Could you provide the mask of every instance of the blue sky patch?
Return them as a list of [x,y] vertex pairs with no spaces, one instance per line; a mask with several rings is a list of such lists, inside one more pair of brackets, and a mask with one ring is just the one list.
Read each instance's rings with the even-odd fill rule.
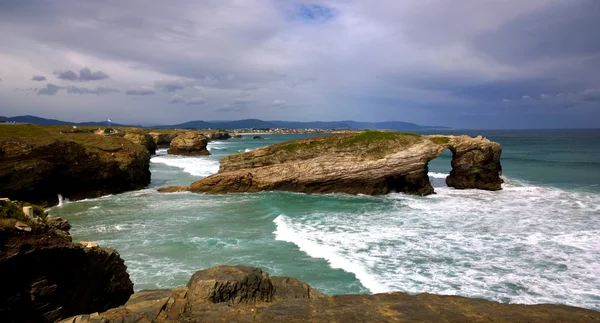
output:
[[334,18],[335,12],[330,8],[324,6],[313,4],[301,4],[297,6],[296,13],[298,17],[305,21],[310,22],[316,22],[321,23],[326,22]]

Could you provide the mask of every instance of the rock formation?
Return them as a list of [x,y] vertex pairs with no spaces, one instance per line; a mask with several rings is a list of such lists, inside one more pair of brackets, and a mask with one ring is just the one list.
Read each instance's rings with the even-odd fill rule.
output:
[[172,131],[167,131],[169,132],[149,132],[149,134],[154,140],[157,146],[157,148],[167,148],[171,145],[171,141],[180,133]]
[[447,185],[460,189],[473,188],[489,190],[500,190],[502,182],[500,161],[501,149],[499,144],[480,137],[474,138],[463,136],[422,136],[416,134],[372,131],[357,133],[341,134],[324,137],[315,137],[277,144],[252,151],[222,158],[219,173],[190,184],[189,191],[201,193],[252,192],[263,191],[290,191],[310,193],[340,193],[376,195],[397,192],[420,195],[426,195],[435,193],[428,176],[428,162],[437,157],[447,148],[453,152],[452,171],[447,178]]
[[257,135],[258,136],[253,136],[253,139],[257,140],[261,140],[265,138],[262,137]]
[[144,188],[150,181],[149,161],[150,157],[147,149],[118,136],[100,136],[89,133],[62,133],[55,127],[47,127],[24,125],[15,125],[10,127],[8,132],[0,132],[0,196],[7,197],[13,200],[19,200],[49,205],[57,204],[57,195],[61,194],[66,198],[73,200],[92,197]]
[[231,138],[231,136],[230,134],[226,132],[218,131],[219,132],[214,132],[209,134],[209,136],[208,136],[210,140],[226,140]]
[[206,147],[208,143],[208,139],[200,133],[190,131],[180,134],[172,140],[168,152],[169,154],[178,155],[210,155],[210,153]]
[[138,144],[144,146],[148,151],[151,155],[157,154],[156,153],[157,145],[152,136],[148,134],[135,132],[129,132],[125,133],[124,138],[136,144]]
[[3,219],[0,229],[0,275],[3,279],[0,289],[0,322],[51,322],[74,315],[104,311],[124,304],[133,292],[133,286],[123,261],[115,250],[107,248],[84,248],[72,243],[68,233],[59,229],[71,227],[65,221],[56,218],[48,224],[29,222],[30,231],[18,230],[12,226],[13,219]]
[[597,322],[600,318],[600,313],[585,309],[559,305],[530,305],[504,304],[478,299],[472,299],[456,296],[442,296],[427,294],[411,295],[399,292],[371,295],[348,295],[328,296],[295,279],[287,277],[271,277],[260,269],[240,266],[232,267],[224,266],[200,271],[193,275],[186,287],[169,290],[142,291],[133,295],[125,305],[102,313],[72,317],[61,321],[70,323],[155,322],[278,322],[286,323],[305,322],[510,322]]

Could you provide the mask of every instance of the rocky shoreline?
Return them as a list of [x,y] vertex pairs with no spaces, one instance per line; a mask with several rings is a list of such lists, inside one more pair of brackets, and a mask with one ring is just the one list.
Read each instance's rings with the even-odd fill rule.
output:
[[[532,305],[504,304],[480,299],[426,294],[411,295],[399,292],[371,295],[346,295],[328,296],[291,277],[273,277],[259,268],[239,266],[221,266],[196,272],[185,287],[135,292],[124,262],[116,250],[98,247],[93,241],[74,245],[68,232],[70,225],[62,219],[45,218],[22,220],[23,213],[13,217],[0,218],[0,275],[6,279],[0,290],[0,322],[7,322],[213,322],[573,322],[598,322],[600,313],[592,310],[560,305]],[[393,191],[419,195],[435,193],[428,177],[427,163],[448,148],[452,153],[452,171],[446,179],[447,184],[458,189],[472,188],[488,190],[501,190],[500,144],[479,137],[451,136],[429,136],[373,131],[303,139],[279,144],[224,158],[218,173],[185,187],[171,187],[160,190],[166,192],[189,191],[204,193],[250,192],[274,190],[314,193],[385,194]],[[230,134],[171,131],[147,133],[135,131],[118,135],[98,135],[67,131],[63,128],[25,128],[27,133],[0,136],[0,196],[54,205],[58,193],[76,199],[143,188],[150,182],[149,159],[153,149],[168,146],[172,152],[189,155],[205,155],[207,141],[228,139]],[[32,131],[38,131],[37,135],[28,135]]]
[[411,295],[398,292],[370,295],[346,295],[328,296],[293,278],[287,277],[272,277],[258,268],[241,266],[221,266],[196,272],[185,287],[166,290],[152,290],[135,293],[125,305],[104,312],[73,317],[60,321],[65,323],[158,322],[274,322],[290,323],[299,322],[487,322],[597,322],[600,318],[600,312],[560,305],[529,305],[507,304],[456,296],[444,296],[428,294]]

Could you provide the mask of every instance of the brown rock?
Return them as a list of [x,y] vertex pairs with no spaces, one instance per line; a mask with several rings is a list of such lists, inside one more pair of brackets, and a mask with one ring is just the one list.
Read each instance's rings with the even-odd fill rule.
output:
[[168,152],[169,154],[178,155],[210,155],[210,152],[206,148],[208,141],[208,139],[201,134],[197,132],[186,132],[179,135],[172,140]]
[[151,155],[157,154],[156,153],[157,145],[152,136],[148,134],[135,132],[129,132],[125,133],[124,138],[134,143],[145,147]]
[[57,229],[67,232],[71,229],[71,226],[67,220],[60,217],[48,216],[45,221],[46,223],[47,224]]
[[590,310],[560,305],[527,305],[507,304],[455,296],[443,296],[427,294],[410,295],[405,293],[391,293],[371,295],[342,295],[329,297],[292,278],[286,277],[272,277],[258,268],[223,266],[200,271],[194,274],[187,287],[168,290],[142,291],[133,295],[125,305],[99,314],[81,315],[67,319],[61,322],[249,322],[280,322],[284,323],[325,322],[529,322],[596,322],[600,319],[600,313]]
[[231,137],[230,133],[218,131],[220,132],[214,132],[209,134],[209,139],[212,140],[226,140],[231,138]]
[[169,148],[171,141],[180,133],[173,131],[169,132],[149,132],[149,135],[152,136],[152,137],[156,144],[158,148]]
[[74,315],[97,312],[102,312],[125,303],[133,292],[133,285],[126,270],[124,262],[115,250],[107,248],[84,248],[71,243],[71,238],[66,232],[46,226],[32,226],[32,231],[25,234],[16,230],[0,232],[0,277],[4,278],[0,290],[0,322],[51,322]]
[[[118,136],[98,136],[93,134],[79,133],[68,134],[51,131],[55,128],[37,126],[15,125],[15,136],[5,132],[0,132],[0,196],[5,196],[13,200],[27,201],[36,204],[54,205],[58,204],[57,195],[62,194],[66,199],[75,200],[144,188],[150,181],[149,161],[150,157],[147,149]],[[30,129],[31,133],[27,133],[24,129]]]
[[167,187],[159,188],[157,192],[166,193],[183,192],[188,191],[189,188],[186,186],[169,186]]
[[341,134],[324,137],[314,137],[273,145],[249,152],[229,156],[222,159],[220,169],[218,173],[190,184],[190,191],[201,193],[251,192],[266,191],[291,191],[309,193],[339,193],[376,195],[398,192],[420,195],[426,195],[435,193],[428,176],[428,162],[441,154],[444,149],[449,148],[454,152],[452,165],[454,168],[449,177],[448,185],[458,188],[475,188],[493,190],[501,189],[500,145],[480,137],[474,138],[463,136],[426,136],[389,132],[369,131],[360,133]]

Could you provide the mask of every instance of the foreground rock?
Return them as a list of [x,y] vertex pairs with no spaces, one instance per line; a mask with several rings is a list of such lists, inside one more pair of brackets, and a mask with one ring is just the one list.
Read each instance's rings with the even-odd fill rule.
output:
[[103,312],[69,318],[61,322],[240,322],[282,322],[286,323],[303,322],[490,322],[597,322],[600,318],[600,313],[586,309],[557,305],[509,305],[478,299],[472,299],[455,296],[442,296],[427,294],[411,295],[403,293],[392,293],[372,295],[343,295],[330,297],[313,289],[308,285],[288,277],[271,277],[257,268],[223,266],[200,271],[194,274],[186,287],[169,290],[158,290],[144,291],[134,294],[124,306]]
[[202,155],[206,156],[211,154],[207,149],[208,139],[200,133],[196,132],[186,132],[181,134],[180,134],[172,140],[168,152],[169,154],[178,155]]
[[341,134],[324,137],[315,137],[273,145],[253,151],[230,156],[222,159],[220,169],[218,173],[191,184],[189,190],[193,192],[204,193],[251,192],[264,191],[289,191],[311,193],[340,193],[376,195],[398,192],[420,195],[426,195],[435,193],[428,176],[428,162],[437,157],[447,148],[453,152],[452,170],[446,181],[449,186],[461,189],[472,188],[491,190],[500,190],[502,185],[500,160],[501,148],[499,144],[480,137],[474,138],[463,136],[426,136],[388,132],[368,131],[360,133]]
[[72,243],[68,233],[59,228],[70,228],[67,222],[59,218],[52,218],[50,224],[29,222],[30,231],[23,231],[12,228],[13,219],[2,219],[0,230],[0,275],[3,279],[0,290],[0,322],[51,322],[74,315],[102,311],[124,304],[133,292],[133,286],[123,261],[115,250],[107,248],[84,248]]
[[149,153],[153,155],[156,154],[157,145],[152,136],[148,134],[135,132],[129,132],[125,133],[124,138],[136,144],[138,144],[143,146],[147,149]]
[[0,196],[39,204],[52,205],[57,204],[57,195],[61,194],[66,198],[74,200],[144,188],[150,181],[149,161],[150,156],[146,148],[118,136],[100,136],[89,133],[71,133],[63,132],[61,127],[48,127],[28,125],[13,125],[0,128]]

